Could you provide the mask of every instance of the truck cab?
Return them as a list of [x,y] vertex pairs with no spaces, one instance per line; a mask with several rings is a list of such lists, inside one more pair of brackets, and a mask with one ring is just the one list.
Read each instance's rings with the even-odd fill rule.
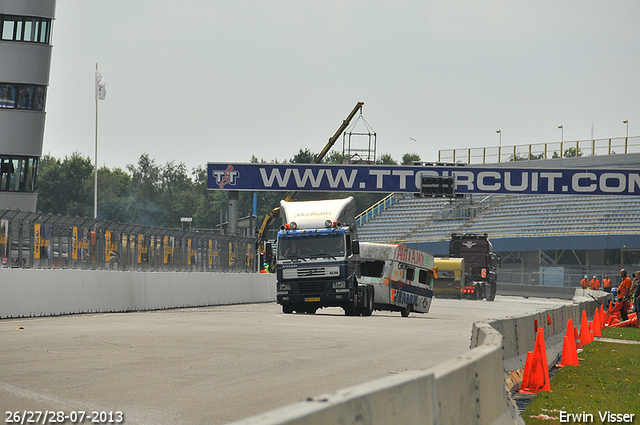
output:
[[354,315],[361,311],[364,302],[363,297],[358,295],[359,255],[359,246],[355,221],[355,202],[351,196],[345,199],[318,201],[292,202],[281,201],[281,214],[283,218],[283,224],[277,238],[276,278],[277,282],[277,301],[282,307],[283,313],[314,313],[321,307],[342,307],[347,315]]
[[497,270],[500,265],[500,258],[493,250],[493,246],[487,234],[457,234],[453,233],[450,241],[449,248],[449,256],[464,258],[465,262],[465,285],[462,291],[462,295],[470,299],[481,299],[485,298],[489,301],[493,301],[496,294]]

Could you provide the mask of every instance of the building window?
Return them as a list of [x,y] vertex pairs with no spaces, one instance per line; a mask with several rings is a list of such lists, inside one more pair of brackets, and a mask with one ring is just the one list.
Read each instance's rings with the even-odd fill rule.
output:
[[0,191],[25,192],[34,192],[36,188],[36,176],[38,161],[38,157],[18,157],[0,156]]
[[51,25],[51,19],[34,17],[27,17],[8,15],[0,15],[1,40],[6,41],[21,41],[48,44],[50,39]]
[[45,103],[46,87],[41,85],[18,84],[6,83],[0,83],[0,108],[21,109],[43,111]]

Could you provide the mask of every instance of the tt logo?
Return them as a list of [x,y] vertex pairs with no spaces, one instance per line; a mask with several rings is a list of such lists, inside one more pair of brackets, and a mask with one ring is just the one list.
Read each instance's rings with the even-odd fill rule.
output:
[[234,169],[232,165],[228,165],[224,171],[213,171],[212,174],[215,178],[216,182],[220,189],[224,189],[224,186],[228,184],[232,186],[236,185],[236,181],[239,177],[240,173]]

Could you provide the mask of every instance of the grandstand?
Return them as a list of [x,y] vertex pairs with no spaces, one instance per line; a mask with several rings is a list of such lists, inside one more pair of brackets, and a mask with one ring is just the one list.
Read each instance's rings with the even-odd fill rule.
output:
[[[359,230],[361,241],[394,242],[410,245],[438,255],[448,255],[448,241],[452,233],[488,233],[496,250],[514,267],[536,271],[540,266],[557,266],[568,260],[576,274],[610,274],[615,277],[621,265],[631,268],[640,256],[628,252],[640,252],[640,196],[582,195],[540,195],[512,194],[472,195],[462,199],[418,198],[411,194],[395,194],[396,202],[362,224]],[[555,160],[526,161],[484,165],[488,168],[506,167],[541,168],[639,168],[640,154],[628,154],[593,157],[567,158]],[[617,265],[608,260],[610,250],[622,251]],[[632,263],[625,262],[624,253]],[[582,257],[575,252],[582,251]]]

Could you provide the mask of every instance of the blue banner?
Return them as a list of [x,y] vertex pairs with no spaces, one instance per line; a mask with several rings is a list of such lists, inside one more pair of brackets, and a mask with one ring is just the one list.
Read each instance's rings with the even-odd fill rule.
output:
[[619,169],[615,170],[597,169],[587,170],[581,169],[476,168],[460,166],[404,166],[333,164],[277,164],[209,163],[207,186],[209,190],[263,191],[331,191],[354,192],[389,192],[419,193],[422,177],[455,177],[455,193],[568,194],[627,195],[640,195],[640,169]]

